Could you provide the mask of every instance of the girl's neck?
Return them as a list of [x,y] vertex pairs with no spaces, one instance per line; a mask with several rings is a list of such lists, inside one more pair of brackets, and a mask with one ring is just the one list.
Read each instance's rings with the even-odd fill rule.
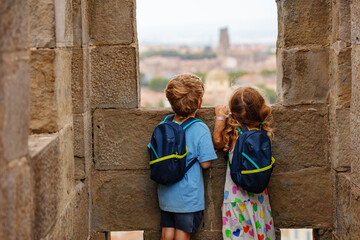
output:
[[183,122],[187,120],[187,119],[191,117],[195,117],[196,113],[197,112],[195,112],[191,114],[186,117],[182,117],[176,114],[175,115],[173,120],[177,121],[178,122]]

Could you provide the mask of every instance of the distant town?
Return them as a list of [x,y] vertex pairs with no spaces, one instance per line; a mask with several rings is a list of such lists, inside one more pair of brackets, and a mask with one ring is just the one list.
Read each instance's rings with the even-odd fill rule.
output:
[[182,73],[192,73],[200,77],[205,82],[205,92],[203,106],[212,106],[218,104],[224,104],[229,94],[231,87],[242,85],[250,86],[257,86],[266,96],[270,104],[276,102],[276,49],[275,45],[257,44],[231,44],[227,28],[220,29],[218,46],[215,48],[208,46],[197,47],[199,46],[157,45],[140,45],[139,49],[140,53],[140,71],[141,93],[141,105],[145,107],[167,107],[169,105],[163,93],[167,83],[173,76]]

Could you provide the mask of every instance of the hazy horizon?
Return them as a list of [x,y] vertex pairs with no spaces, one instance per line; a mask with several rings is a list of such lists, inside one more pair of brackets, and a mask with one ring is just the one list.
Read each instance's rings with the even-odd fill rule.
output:
[[184,0],[180,1],[170,0],[137,0],[137,15],[138,37],[140,45],[145,44],[161,44],[168,45],[173,44],[196,45],[205,45],[216,46],[218,42],[220,28],[227,27],[229,32],[230,40],[231,44],[252,43],[258,43],[275,44],[277,36],[277,10],[275,0],[255,0],[251,1],[237,0],[225,0],[221,1],[209,0]]

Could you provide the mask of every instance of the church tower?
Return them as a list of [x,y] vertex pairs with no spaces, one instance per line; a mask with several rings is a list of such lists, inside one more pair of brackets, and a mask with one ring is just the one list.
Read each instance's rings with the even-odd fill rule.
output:
[[230,46],[230,42],[228,32],[228,28],[221,28],[220,31],[220,37],[219,41],[218,52],[217,54],[220,59],[222,58],[226,58],[228,55]]

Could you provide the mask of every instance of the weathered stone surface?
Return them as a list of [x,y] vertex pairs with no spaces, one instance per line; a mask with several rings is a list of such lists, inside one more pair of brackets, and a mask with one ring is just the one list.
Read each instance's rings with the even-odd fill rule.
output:
[[313,229],[313,239],[316,240],[328,240],[333,239],[333,236],[332,229]]
[[[115,110],[111,109],[107,110],[101,110],[99,109],[94,112],[94,152],[96,168],[101,170],[114,169],[148,169],[148,151],[146,147],[151,137],[152,132],[155,126],[163,120],[164,116],[172,112],[168,109],[161,110],[157,109]],[[275,157],[277,161],[277,171],[284,171],[298,169],[311,166],[328,166],[327,152],[328,134],[328,119],[326,106],[318,105],[303,107],[283,107],[274,105],[273,108],[275,135],[277,140],[274,142],[273,151]],[[209,127],[211,131],[213,128],[213,108],[199,110],[197,117],[203,120]],[[225,167],[225,162],[221,153],[219,153],[219,159],[213,163],[213,167]]]
[[30,26],[30,46],[38,48],[54,48],[56,45],[56,41],[55,18],[55,6],[53,0],[29,0],[30,14],[29,22]]
[[355,239],[359,237],[360,235],[360,214],[359,216],[360,208],[360,189],[358,185],[352,184],[351,187],[350,207],[350,211],[348,213],[352,218],[352,223],[350,226],[350,239]]
[[[204,214],[205,224],[205,228],[199,228],[199,230],[204,231],[221,231],[222,227],[222,219],[221,206],[223,201],[224,191],[224,185],[226,169],[224,168],[210,168],[212,169],[203,170],[204,175],[205,191],[205,210]],[[201,239],[201,234],[199,234],[199,239]]]
[[340,109],[330,109],[329,113],[330,129],[329,133],[330,135],[330,146],[329,151],[330,159],[333,168],[337,171],[350,171],[351,160],[351,142],[349,136],[351,134],[350,123],[350,108],[344,108]]
[[356,1],[351,1],[351,36],[352,44],[360,44],[360,6],[359,2],[355,0]]
[[329,166],[328,155],[328,119],[326,106],[320,105],[307,106],[285,107],[273,105],[273,116],[274,122],[272,126],[275,130],[275,140],[272,147],[273,154],[276,160],[275,172],[293,171],[314,166]]
[[277,81],[278,103],[285,105],[307,104],[316,103],[326,103],[328,95],[329,86],[329,75],[328,71],[329,59],[329,54],[327,48],[322,48],[318,49],[302,49],[278,50],[277,60],[278,60],[277,66],[278,70]]
[[137,76],[137,68],[136,51],[134,47],[111,46],[104,46],[100,47],[94,47],[90,50],[91,86],[91,96],[92,108],[133,108],[138,106],[139,102]]
[[329,36],[331,33],[331,22],[330,18],[331,8],[331,0],[320,0],[316,1],[308,0],[299,1],[285,0],[277,1],[278,5],[278,20],[279,24],[278,45],[280,47],[291,47],[301,45],[310,45],[314,44],[323,45],[328,45],[329,40]]
[[[275,170],[271,177],[269,188],[269,193],[272,210],[274,218],[274,223],[277,228],[305,228],[310,226],[313,228],[331,228],[333,223],[332,208],[332,193],[331,180],[329,168],[312,167],[299,170],[299,171],[278,173]],[[285,199],[284,195],[288,196]]]
[[26,158],[20,158],[9,163],[6,167],[7,168],[0,171],[0,239],[5,240],[28,240],[32,235],[33,207],[33,198],[32,191],[33,189],[31,177],[31,171]]
[[[108,169],[149,169],[148,162],[149,158],[147,146],[149,142],[154,129],[164,118],[167,114],[172,114],[170,109],[159,109],[111,110],[103,110],[97,109],[94,113],[94,149],[96,168],[105,170]],[[205,109],[200,111],[197,117],[205,121],[205,123],[210,125],[210,130],[213,123],[213,109]],[[122,154],[126,151],[126,155]],[[225,166],[224,162],[222,165]]]
[[160,212],[158,206],[156,191],[156,186],[155,182],[150,180],[150,170],[138,170],[136,171],[95,171],[92,177],[91,185],[92,209],[92,229],[95,231],[110,231],[114,230],[119,231],[125,230],[129,231],[134,230],[151,230],[160,228]]
[[73,24],[72,22],[73,28],[73,45],[78,47],[82,45],[82,17],[81,4],[81,0],[72,0],[72,18]]
[[32,50],[31,53],[30,66],[31,88],[31,112],[30,127],[31,131],[35,133],[49,133],[57,131],[72,121],[71,86],[71,51],[62,49],[60,50]]
[[88,91],[87,86],[84,80],[84,69],[84,64],[87,65],[84,62],[84,50],[80,48],[74,48],[72,51],[72,57],[71,72],[72,76],[71,83],[72,93],[72,97],[73,113],[77,114],[79,113],[83,113],[89,106],[88,107],[88,102],[86,98],[86,91]]
[[73,238],[71,239],[82,240],[87,240],[89,235],[90,230],[89,227],[90,226],[89,219],[89,200],[88,183],[86,180],[85,183],[80,182],[76,185],[75,190],[75,195],[72,206],[73,207],[74,215],[73,226],[74,224],[73,233]]
[[44,237],[56,221],[57,215],[62,210],[58,208],[60,197],[58,185],[60,180],[60,175],[62,167],[59,160],[59,138],[56,133],[51,135],[30,135],[29,140],[30,161],[33,174],[34,190],[34,212],[35,214],[33,230],[34,229],[33,235],[35,239],[40,239]]
[[352,53],[352,64],[353,68],[352,75],[352,90],[351,105],[350,109],[351,113],[351,140],[352,160],[351,165],[352,177],[352,181],[358,186],[360,186],[360,141],[359,143],[360,135],[360,110],[359,112],[360,106],[360,46],[356,45],[357,46],[353,46]]
[[30,115],[29,107],[30,105],[30,80],[29,73],[28,56],[26,52],[15,52],[13,53],[4,53],[0,54],[0,135],[0,170],[6,165],[8,161],[21,158],[27,154],[27,140]]
[[110,0],[102,1],[100,0],[90,1],[90,14],[90,40],[92,44],[129,44],[134,42],[136,33],[135,28],[135,0]]
[[[209,231],[201,231],[195,234],[192,234],[191,239],[196,240],[204,240],[202,239],[211,240],[216,240],[223,239],[222,235],[222,231],[220,230],[214,230]],[[221,216],[217,216],[220,217],[221,219]],[[201,228],[202,227],[198,228],[201,229]]]
[[73,116],[74,130],[74,155],[77,157],[83,157],[91,155],[91,130],[92,132],[91,125],[91,112],[87,112],[83,114],[74,114]]
[[345,240],[347,239],[351,239],[349,233],[350,235],[350,228],[352,220],[351,215],[350,217],[349,212],[351,212],[350,205],[350,195],[351,185],[350,178],[349,174],[345,173],[340,173],[335,175],[335,193],[334,197],[335,205],[335,221],[334,225],[335,231],[335,236],[339,239]]
[[90,238],[90,240],[107,240],[107,235],[109,234],[102,232],[96,232],[92,233],[92,234]]
[[342,48],[337,46],[339,44],[335,43],[333,48],[334,48],[331,52],[331,70],[330,85],[329,83],[330,89],[330,102],[338,107],[350,107],[351,91],[351,80],[352,76],[351,59],[351,47],[346,47]]
[[28,8],[23,6],[26,5],[26,1],[22,0],[5,0],[1,2],[0,13],[0,52],[10,52],[22,50],[27,50],[27,41],[28,19]]
[[59,47],[65,47],[72,46],[73,44],[73,28],[72,7],[72,0],[54,0],[55,15],[55,19],[56,25],[55,24],[56,36],[56,46]]
[[69,124],[62,129],[59,133],[60,146],[59,164],[62,168],[60,178],[61,178],[58,182],[59,191],[61,197],[59,203],[59,208],[62,210],[67,203],[66,199],[68,199],[71,192],[74,188],[75,181],[74,180],[75,167],[74,160],[73,141],[74,137],[73,128],[72,124]]
[[332,34],[331,39],[332,37],[332,42],[335,42],[340,40],[350,44],[351,40],[351,19],[350,2],[347,0],[332,0]]
[[74,156],[75,166],[75,170],[74,177],[75,175],[75,180],[82,180],[86,178],[85,169],[85,158],[75,157]]

